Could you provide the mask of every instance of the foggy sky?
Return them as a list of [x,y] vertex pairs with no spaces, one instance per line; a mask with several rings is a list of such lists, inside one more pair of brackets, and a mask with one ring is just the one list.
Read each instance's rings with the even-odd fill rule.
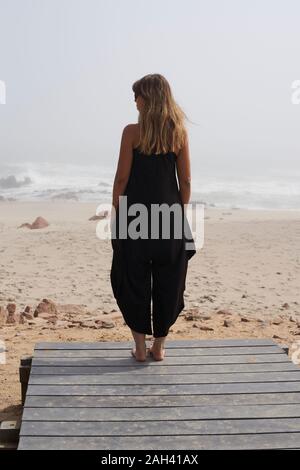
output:
[[299,137],[300,105],[291,104],[292,82],[300,78],[300,3],[296,0],[277,1],[271,0],[184,0],[0,0],[0,79],[6,83],[6,105],[0,105],[0,162],[41,161],[100,164],[106,167],[117,162],[122,130],[126,124],[137,122],[137,112],[131,87],[135,80],[149,73],[162,73],[169,81],[175,97],[193,123],[188,123],[192,167],[195,172],[217,172],[249,171],[263,174],[272,171],[293,172],[300,171],[300,141]]

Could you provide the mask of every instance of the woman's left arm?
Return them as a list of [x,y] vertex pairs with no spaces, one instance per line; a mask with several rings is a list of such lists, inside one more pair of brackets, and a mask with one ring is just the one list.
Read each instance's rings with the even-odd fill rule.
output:
[[121,141],[119,157],[118,164],[114,180],[112,200],[112,204],[116,210],[118,206],[119,202],[119,197],[124,193],[130,174],[133,156],[132,155],[133,129],[133,125],[129,123],[123,130]]

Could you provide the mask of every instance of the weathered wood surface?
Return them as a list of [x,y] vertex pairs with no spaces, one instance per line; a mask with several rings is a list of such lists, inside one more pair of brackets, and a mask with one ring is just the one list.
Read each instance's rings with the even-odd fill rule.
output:
[[146,363],[138,363],[130,356],[131,342],[67,343],[40,343],[36,345],[21,425],[19,449],[121,449],[167,450],[196,449],[300,449],[300,368],[292,363],[282,349],[270,339],[231,339],[227,340],[177,340],[168,342],[165,360],[159,363],[148,358]]

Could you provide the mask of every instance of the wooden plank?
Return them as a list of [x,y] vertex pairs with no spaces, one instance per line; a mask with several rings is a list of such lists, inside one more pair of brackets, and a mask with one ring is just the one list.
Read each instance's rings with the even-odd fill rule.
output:
[[136,421],[171,420],[196,420],[225,419],[284,418],[292,417],[295,418],[300,418],[300,405],[296,404],[286,405],[282,404],[278,405],[256,405],[238,406],[230,405],[210,406],[187,406],[177,407],[135,408],[118,408],[117,413],[115,408],[108,407],[104,408],[33,408],[25,407],[22,420],[25,421],[127,421],[132,422]]
[[209,340],[170,340],[167,344],[167,353],[164,362],[157,362],[149,358],[146,363],[138,363],[129,354],[134,342],[62,343],[40,343],[36,345],[22,421],[19,449],[141,449],[145,450],[176,449],[255,449],[300,448],[300,369],[290,361],[287,355],[272,339],[247,339]]
[[[48,408],[53,407],[73,408],[88,407],[94,408],[101,407],[159,407],[201,405],[227,405],[229,397],[226,395],[168,395],[160,396],[158,401],[157,396],[60,396],[27,396],[25,407],[44,407]],[[264,404],[300,404],[300,393],[287,392],[281,393],[235,394],[232,398],[235,405]]]
[[155,396],[165,395],[216,394],[254,393],[277,392],[300,392],[300,382],[283,382],[271,383],[251,383],[241,384],[237,383],[231,384],[216,384],[162,385],[116,385],[112,386],[106,385],[28,385],[27,395],[66,395],[119,395],[157,395]]
[[[264,363],[287,362],[291,361],[285,353],[281,354],[251,355],[213,356],[179,357],[170,357],[166,356],[163,362],[163,365],[202,364],[232,364],[241,363],[245,364],[252,363]],[[104,358],[35,358],[34,356],[32,364],[34,366],[69,366],[73,365],[86,367],[103,366],[111,366],[115,365],[120,366],[126,366],[134,364],[138,367],[142,368],[147,367],[162,367],[159,361],[149,360],[145,362],[137,362],[133,357],[126,357],[121,359],[108,357]]]
[[28,449],[37,450],[43,449],[56,450],[139,450],[182,450],[191,449],[200,450],[204,449],[208,450],[247,449],[279,449],[288,448],[300,449],[300,433],[271,433],[269,434],[222,435],[202,436],[152,436],[150,440],[148,436],[128,437],[80,437],[42,437],[36,436],[32,437],[26,436],[20,437],[19,450],[24,450]]
[[[166,350],[166,356],[172,357],[177,356],[201,356],[240,355],[247,354],[245,355],[273,354],[285,354],[285,352],[275,345],[273,346],[269,346],[261,347],[257,346],[253,347],[237,347],[233,349],[232,347],[222,348],[171,348]],[[56,350],[52,349],[48,350],[39,350],[35,351],[35,358],[67,358],[72,357],[76,358],[113,357],[121,357],[119,358],[129,357],[130,349],[100,349],[94,350],[90,349],[84,350],[85,349],[69,350]]]
[[44,375],[39,376],[35,375],[30,378],[30,385],[93,385],[97,384],[112,385],[118,385],[122,384],[127,385],[150,385],[183,384],[198,384],[243,383],[292,382],[290,381],[300,382],[300,370],[297,372],[268,372],[248,373],[204,374],[187,374],[181,375],[177,374],[169,375],[124,375],[117,374],[89,375],[71,375],[66,376]]
[[[197,348],[202,347],[208,348],[224,347],[228,346],[232,347],[249,346],[266,346],[277,345],[277,343],[270,339],[262,338],[247,338],[243,339],[225,339],[203,340],[168,340],[167,345],[168,348],[175,348],[177,347],[182,348],[193,347]],[[116,341],[112,342],[98,341],[100,342],[72,342],[66,343],[58,342],[40,342],[35,345],[35,350],[44,349],[103,349],[127,349],[132,347],[132,341],[128,341],[120,342]]]
[[35,366],[31,371],[31,376],[38,375],[75,375],[114,374],[120,374],[120,376],[127,374],[144,376],[150,374],[172,374],[176,373],[180,375],[189,374],[211,373],[212,374],[222,373],[249,372],[281,372],[288,371],[299,372],[300,367],[290,362],[270,363],[228,364],[194,365],[164,365],[160,367],[136,367],[134,363],[130,366],[103,366],[87,367],[67,366]]
[[108,421],[96,422],[70,422],[24,421],[20,435],[23,436],[112,436],[158,436],[191,434],[196,435],[241,434],[252,434],[294,432],[300,432],[300,418],[278,418],[276,419],[212,420],[206,421],[203,420],[169,421],[126,422],[122,421],[112,422]]

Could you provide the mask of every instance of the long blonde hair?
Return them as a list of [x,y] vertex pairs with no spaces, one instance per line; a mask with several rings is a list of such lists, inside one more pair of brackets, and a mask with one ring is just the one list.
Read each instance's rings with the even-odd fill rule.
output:
[[165,77],[159,74],[149,74],[134,82],[132,89],[136,97],[141,96],[144,101],[144,106],[140,111],[138,120],[140,133],[138,146],[141,152],[147,154],[156,153],[154,154],[165,153],[171,151],[176,153],[181,149],[184,144],[186,133],[186,129],[184,121],[187,117],[184,112],[174,99],[172,93],[171,88]]

